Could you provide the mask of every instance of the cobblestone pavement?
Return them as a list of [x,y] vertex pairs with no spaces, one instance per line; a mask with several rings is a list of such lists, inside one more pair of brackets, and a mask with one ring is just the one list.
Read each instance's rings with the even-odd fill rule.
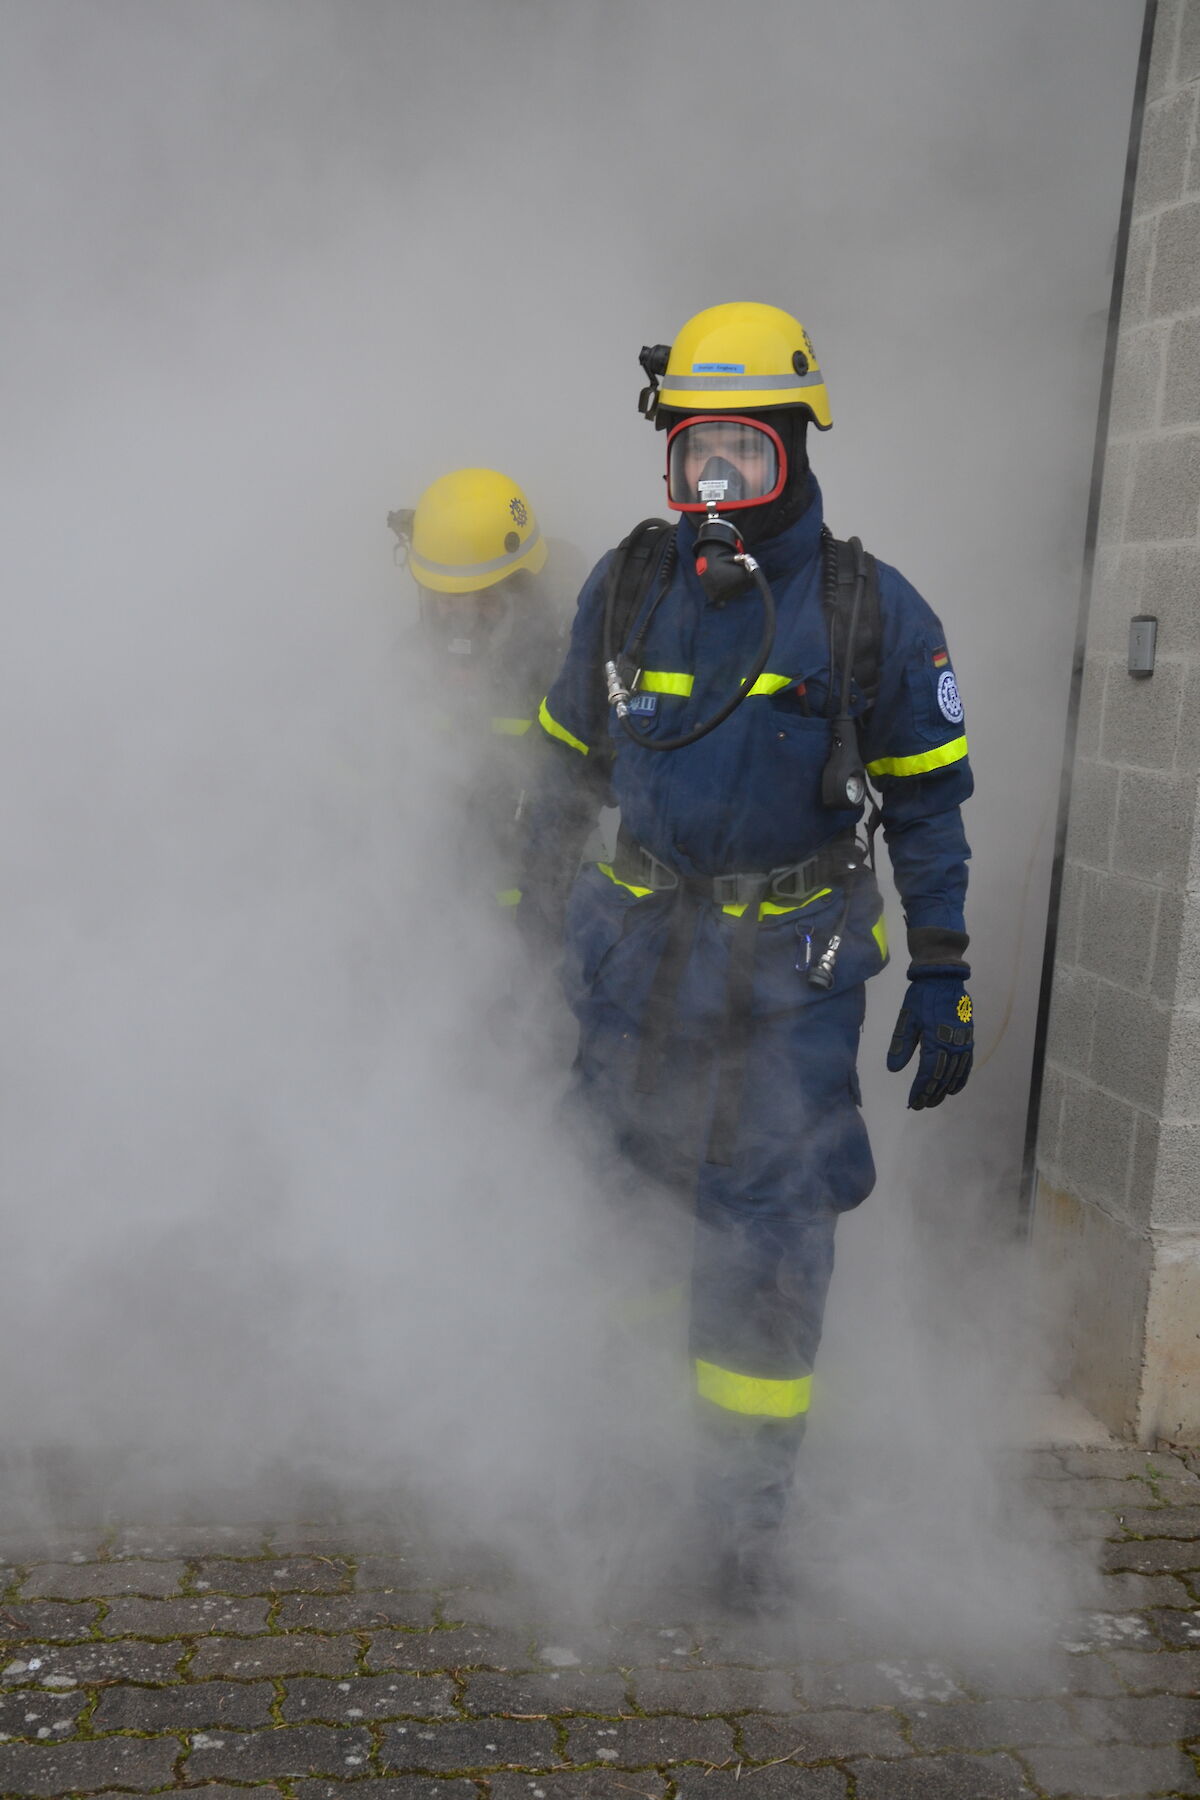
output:
[[1020,1669],[886,1653],[835,1619],[807,1623],[801,1644],[754,1628],[644,1620],[548,1642],[499,1583],[464,1585],[427,1548],[386,1527],[145,1527],[22,1539],[0,1526],[0,1794],[12,1797],[189,1791],[217,1800],[251,1792],[303,1800],[892,1800],[987,1800],[1200,1795],[1200,1455],[1107,1450],[1028,1453],[1026,1474],[1044,1501],[1098,1550],[1105,1608],[1066,1621],[1057,1651]]

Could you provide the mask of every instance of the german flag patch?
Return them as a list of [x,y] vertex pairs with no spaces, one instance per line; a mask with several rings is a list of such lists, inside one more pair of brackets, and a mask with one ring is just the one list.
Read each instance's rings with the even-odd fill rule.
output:
[[948,665],[949,661],[948,650],[944,647],[940,647],[933,650],[932,655],[932,663],[935,668],[940,669]]

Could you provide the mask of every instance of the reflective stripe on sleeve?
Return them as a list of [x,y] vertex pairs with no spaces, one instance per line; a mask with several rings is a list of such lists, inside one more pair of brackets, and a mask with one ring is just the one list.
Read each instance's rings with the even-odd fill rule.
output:
[[698,1359],[695,1364],[698,1395],[725,1410],[749,1416],[781,1418],[792,1418],[809,1411],[812,1375],[788,1380],[758,1378],[737,1373]]
[[545,699],[540,704],[538,712],[538,720],[544,730],[551,736],[563,742],[585,756],[589,754],[588,746],[572,734],[555,720],[549,711]]
[[912,776],[932,771],[964,759],[968,754],[968,739],[963,735],[931,750],[909,756],[882,758],[867,764],[867,774],[871,776]]
[[516,907],[520,902],[522,895],[522,890],[517,888],[506,890],[497,890],[495,896],[497,904],[501,907],[506,908]]
[[532,721],[526,718],[513,718],[493,717],[490,722],[493,733],[503,735],[522,736],[526,734],[531,727]]

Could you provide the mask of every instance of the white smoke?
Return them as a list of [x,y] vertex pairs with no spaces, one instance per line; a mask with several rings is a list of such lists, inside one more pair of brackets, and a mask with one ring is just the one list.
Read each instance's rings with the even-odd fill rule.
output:
[[876,1483],[903,1468],[911,1506],[848,1505],[837,1547],[848,1591],[902,1611],[911,1585],[880,1570],[934,1570],[948,1614],[964,1569],[1029,1609],[1046,1577],[987,1511],[999,1396],[1036,1380],[1010,1255],[980,1221],[1014,1208],[1102,334],[1141,12],[1135,0],[815,6],[452,0],[432,10],[317,0],[41,2],[7,6],[0,192],[8,259],[3,466],[6,703],[0,725],[8,864],[2,974],[6,1360],[0,1398],[7,1506],[55,1509],[72,1498],[43,1474],[60,1451],[93,1509],[286,1505],[295,1471],[358,1504],[408,1485],[533,1562],[582,1563],[593,1595],[637,1521],[599,1530],[586,1491],[602,1466],[675,1482],[669,1382],[630,1407],[611,1320],[639,1273],[607,1240],[598,1174],[553,1124],[567,1047],[526,1065],[488,1037],[488,1012],[514,979],[510,938],[456,891],[446,826],[461,771],[426,722],[404,637],[412,590],[390,564],[385,514],[455,465],[495,464],[522,480],[547,530],[592,557],[661,503],[660,442],[636,418],[637,352],[716,300],[753,296],[796,309],[810,326],[833,396],[836,430],[810,444],[832,524],[903,567],[947,621],[982,790],[970,813],[975,991],[987,1061],[964,1098],[935,1118],[905,1119],[907,1079],[879,1080],[904,962],[875,984],[863,1066],[882,1187],[843,1227],[821,1378],[837,1411],[816,1409],[812,1445],[835,1486],[869,1440]]

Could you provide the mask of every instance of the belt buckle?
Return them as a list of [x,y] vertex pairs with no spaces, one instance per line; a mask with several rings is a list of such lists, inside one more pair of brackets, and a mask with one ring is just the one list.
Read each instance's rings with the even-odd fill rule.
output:
[[788,866],[771,874],[770,893],[780,899],[799,902],[815,890],[818,857],[813,856],[798,864]]
[[677,873],[647,850],[642,849],[641,854],[644,860],[644,868],[643,873],[649,885],[656,891],[666,891],[675,889],[680,885]]

